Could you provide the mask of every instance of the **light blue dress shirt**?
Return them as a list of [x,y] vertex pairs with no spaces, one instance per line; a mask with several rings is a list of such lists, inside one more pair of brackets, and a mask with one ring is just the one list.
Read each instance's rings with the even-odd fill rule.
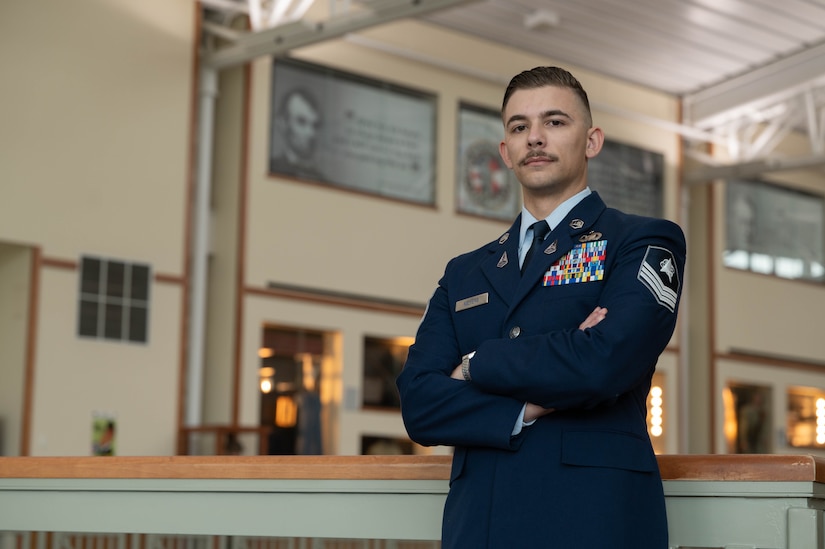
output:
[[[560,205],[545,219],[549,225],[551,232],[558,225],[577,204],[592,192],[588,186],[586,188],[564,202]],[[530,228],[537,220],[526,208],[522,207],[522,218],[519,235],[519,266],[521,266],[532,242],[532,229]],[[528,239],[527,232],[531,232]]]
[[[523,207],[519,237],[519,265],[521,266],[527,253],[532,242],[532,230],[531,225],[538,221],[527,209]],[[545,219],[552,231],[568,214],[577,204],[592,192],[588,186],[586,188],[564,202],[560,205]],[[526,423],[524,421],[524,415],[526,407],[526,402],[522,408],[512,432],[512,436],[516,436],[522,431],[523,427],[531,425],[536,420]],[[528,231],[530,234],[529,239],[527,235]]]

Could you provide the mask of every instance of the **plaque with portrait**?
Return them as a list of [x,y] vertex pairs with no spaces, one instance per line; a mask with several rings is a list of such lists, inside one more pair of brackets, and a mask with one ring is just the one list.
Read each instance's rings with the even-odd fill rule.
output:
[[503,127],[500,114],[492,110],[461,103],[459,110],[459,130],[457,168],[457,212],[474,215],[510,222],[517,216],[521,209],[521,195],[520,186],[512,171],[504,163],[499,152],[499,145],[503,136]]
[[384,197],[428,205],[434,204],[435,194],[436,109],[435,95],[317,65],[287,58],[274,60],[272,76],[269,173]]

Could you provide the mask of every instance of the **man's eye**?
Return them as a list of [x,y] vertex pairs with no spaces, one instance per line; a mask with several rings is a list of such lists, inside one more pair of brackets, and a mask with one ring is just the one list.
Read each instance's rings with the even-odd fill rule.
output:
[[551,119],[547,121],[547,125],[555,127],[563,126],[564,124],[565,123],[561,120],[555,119]]
[[511,131],[514,133],[518,133],[524,131],[524,129],[527,127],[523,125],[516,125],[511,128]]

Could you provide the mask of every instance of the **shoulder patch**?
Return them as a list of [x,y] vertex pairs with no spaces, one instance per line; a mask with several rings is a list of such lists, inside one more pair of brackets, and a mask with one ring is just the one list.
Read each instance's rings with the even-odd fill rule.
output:
[[675,259],[672,252],[664,248],[650,245],[647,249],[636,278],[651,292],[658,303],[672,312],[675,311],[680,285],[679,275]]

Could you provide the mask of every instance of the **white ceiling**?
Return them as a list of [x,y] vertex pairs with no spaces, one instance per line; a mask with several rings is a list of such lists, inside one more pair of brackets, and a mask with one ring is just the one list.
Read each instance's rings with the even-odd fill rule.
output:
[[[486,40],[527,51],[567,64],[677,96],[686,97],[775,64],[787,64],[813,50],[825,49],[825,0],[619,0],[199,0],[207,9],[231,15],[248,14],[254,29],[249,33],[236,32],[235,40],[247,47],[221,66],[248,59],[257,34],[269,47],[260,49],[260,54],[284,54],[291,48],[335,37],[400,17],[413,17]],[[825,58],[816,68],[822,72],[811,77],[825,76]]]
[[[424,16],[427,20],[452,29],[535,53],[599,73],[679,96],[691,94],[825,43],[825,0],[483,0]],[[524,23],[537,21],[538,26],[531,30]]]

